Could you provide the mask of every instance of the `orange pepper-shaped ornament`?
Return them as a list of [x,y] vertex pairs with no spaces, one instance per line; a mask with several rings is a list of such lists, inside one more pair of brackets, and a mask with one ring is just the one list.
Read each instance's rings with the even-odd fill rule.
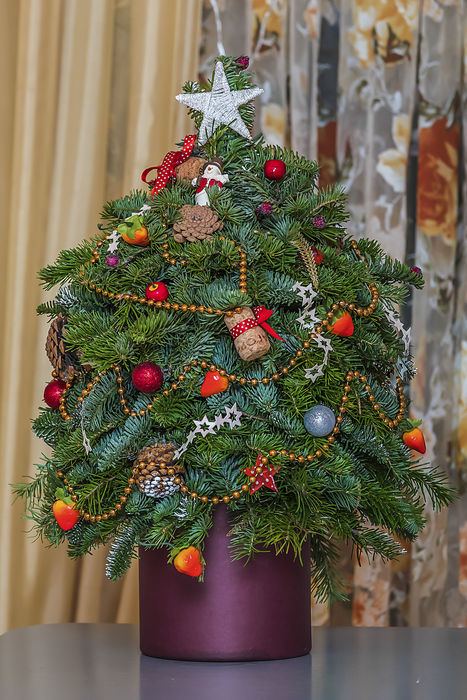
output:
[[346,311],[337,311],[335,315],[334,314],[335,321],[327,326],[327,328],[332,334],[337,335],[343,337],[347,337],[351,336],[354,332],[354,326],[351,314]]
[[200,552],[196,547],[192,546],[180,551],[175,558],[173,562],[177,571],[193,577],[197,577],[201,575],[203,571],[203,565],[200,560]]
[[149,243],[148,232],[147,228],[143,225],[143,220],[141,215],[133,215],[117,226],[117,230],[121,235],[123,240],[128,243],[134,245],[147,246]]

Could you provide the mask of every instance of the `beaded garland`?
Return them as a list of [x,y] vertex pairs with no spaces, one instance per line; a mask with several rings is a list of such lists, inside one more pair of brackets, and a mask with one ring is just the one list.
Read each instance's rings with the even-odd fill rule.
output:
[[[285,449],[268,451],[267,456],[261,456],[259,465],[255,467],[255,475],[249,476],[248,483],[242,485],[240,489],[226,495],[209,497],[190,490],[186,485],[182,484],[182,477],[176,476],[173,482],[180,486],[181,492],[205,504],[229,503],[232,499],[236,500],[249,491],[250,485],[255,483],[258,475],[268,468],[270,458],[275,458],[278,454],[298,463],[312,462],[327,453],[339,432],[347,406],[351,381],[360,381],[363,385],[373,409],[378,413],[378,417],[391,429],[396,428],[402,420],[405,412],[406,403],[401,378],[396,376],[396,385],[399,403],[398,415],[393,419],[387,417],[376,401],[371,387],[367,382],[367,377],[356,370],[348,370],[335,426],[320,449],[305,455],[290,452]],[[309,340],[301,342],[303,349],[297,350],[294,356],[289,359],[288,364],[270,376],[265,376],[261,379],[240,377],[205,361],[192,360],[183,367],[184,374],[178,375],[177,380],[170,384],[170,388],[162,391],[162,396],[169,396],[171,392],[177,390],[186,378],[186,374],[198,366],[227,377],[229,382],[244,385],[256,386],[278,380],[296,366],[297,361],[311,346],[310,340],[323,333],[331,323],[336,311],[344,309],[365,317],[371,315],[375,309],[379,299],[379,293],[375,284],[371,282],[368,286],[371,293],[371,301],[367,307],[361,307],[343,300],[332,304],[326,315],[309,334]],[[113,294],[84,281],[90,289],[111,299],[128,301],[147,305],[151,307],[203,313],[228,314],[229,312],[202,306],[156,302],[132,294]],[[90,514],[83,509],[78,510],[83,518],[91,522],[98,522],[116,516],[126,502],[136,481],[135,477],[139,468],[146,466],[146,462],[141,462],[132,472],[127,485],[115,506],[107,512],[99,515]],[[129,417],[143,416],[153,408],[153,400],[148,402],[146,408],[135,411],[128,408],[120,366],[114,364],[109,368],[115,372],[123,413]],[[59,411],[66,422],[72,419],[66,408],[66,397],[76,376],[67,380],[65,389],[60,397]],[[246,293],[246,277],[247,257],[241,246],[237,246],[241,258],[240,267],[240,289]],[[109,370],[105,370],[93,378],[82,391],[77,403],[82,402],[92,389]],[[73,501],[77,501],[78,497],[61,470],[55,474],[63,481]],[[163,256],[172,266],[178,263],[167,251],[169,245],[165,242]],[[367,261],[359,249],[356,241],[352,240],[351,245],[356,255],[368,265]],[[158,466],[163,474],[174,475],[175,471],[161,462]],[[99,251],[95,249],[89,263],[94,263],[99,257]],[[104,239],[96,243],[97,248],[104,244]],[[186,265],[186,260],[179,260],[182,265]],[[56,372],[52,372],[52,376],[56,377]],[[230,315],[239,310],[236,308]]]
[[[136,303],[159,309],[163,308],[167,310],[186,312],[198,313],[223,316],[224,315],[231,316],[240,310],[240,306],[232,310],[222,310],[218,308],[214,309],[210,307],[183,304],[165,301],[165,302],[152,300],[137,294],[125,293],[113,293],[101,288],[92,282],[88,282],[84,276],[84,271],[87,266],[96,262],[100,257],[99,249],[110,236],[107,233],[104,238],[96,242],[96,247],[92,253],[92,257],[82,267],[80,274],[83,284],[86,284],[89,289],[95,293],[116,301],[122,300],[127,302]],[[247,256],[242,246],[224,236],[218,236],[220,241],[227,240],[234,245],[240,254],[239,271],[239,290],[246,294],[247,292]],[[162,257],[171,265],[181,264],[183,267],[187,264],[186,260],[182,258],[178,260],[169,253],[168,233],[165,234],[166,241],[162,245],[163,253]]]

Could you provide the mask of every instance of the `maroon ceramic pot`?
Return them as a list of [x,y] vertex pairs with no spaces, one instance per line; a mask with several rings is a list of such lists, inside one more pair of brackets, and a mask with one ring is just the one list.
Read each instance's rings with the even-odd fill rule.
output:
[[240,561],[232,561],[227,533],[229,529],[227,508],[220,506],[215,511],[214,525],[208,538],[204,553],[207,564],[203,584],[196,579],[178,572],[173,565],[168,564],[166,550],[140,548],[140,644],[143,654],[163,658],[198,661],[228,661],[285,659],[309,654],[311,647],[310,563],[306,551],[303,557],[303,567],[291,553],[276,555],[271,551],[259,553],[246,565]]

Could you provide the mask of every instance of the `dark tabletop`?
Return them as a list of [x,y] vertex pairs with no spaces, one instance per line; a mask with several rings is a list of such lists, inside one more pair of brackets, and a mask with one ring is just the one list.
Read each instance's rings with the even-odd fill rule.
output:
[[309,656],[281,661],[213,663],[169,661],[141,656],[138,645],[138,627],[134,625],[100,624],[55,624],[16,629],[0,637],[0,700],[212,700],[369,700],[467,700],[467,629],[400,628],[314,628],[313,633],[313,652]]

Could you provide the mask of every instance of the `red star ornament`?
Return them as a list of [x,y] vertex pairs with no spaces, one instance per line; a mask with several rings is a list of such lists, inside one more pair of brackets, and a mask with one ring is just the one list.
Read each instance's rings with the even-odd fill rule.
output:
[[259,489],[264,486],[278,493],[278,490],[273,476],[279,471],[280,467],[275,468],[273,465],[264,465],[262,473],[257,473],[255,467],[262,466],[261,455],[258,455],[254,469],[250,467],[248,467],[244,470],[247,475],[256,477],[256,481],[251,485],[250,495],[254,494]]

